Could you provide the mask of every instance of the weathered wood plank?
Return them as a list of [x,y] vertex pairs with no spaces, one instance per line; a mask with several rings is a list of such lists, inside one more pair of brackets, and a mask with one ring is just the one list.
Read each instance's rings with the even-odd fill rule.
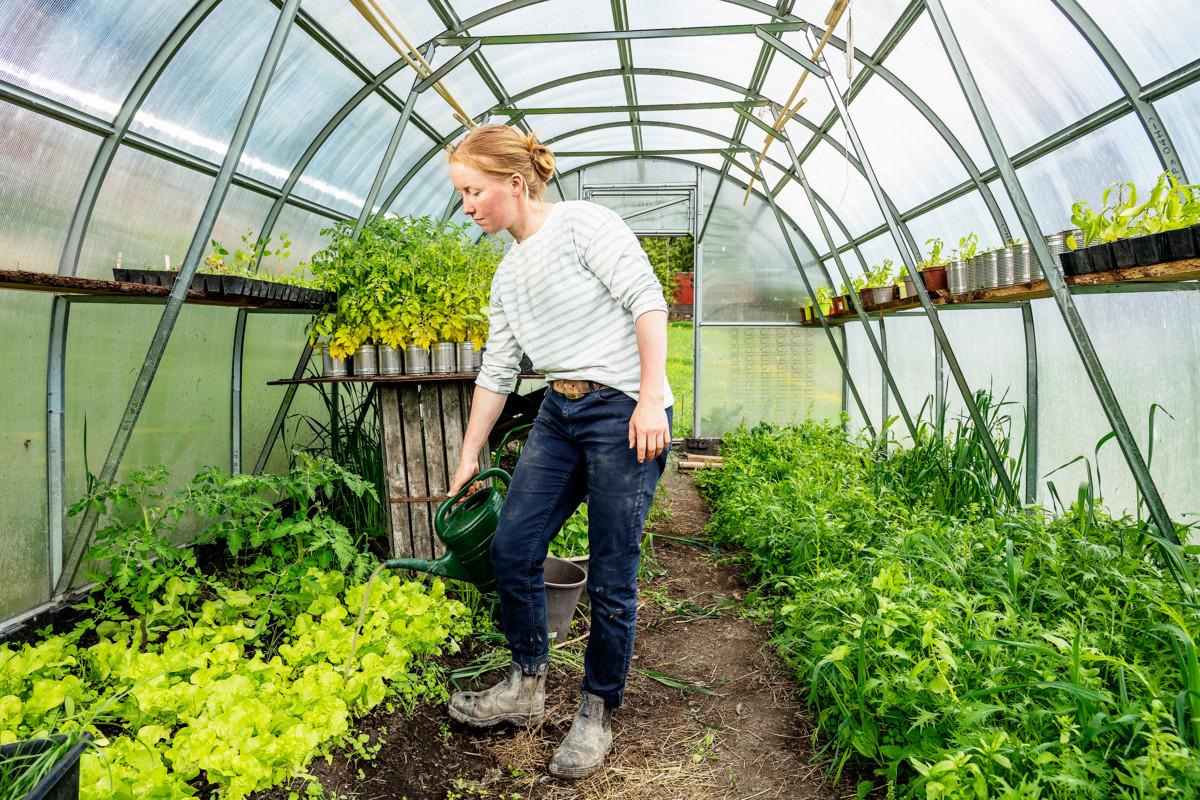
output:
[[379,387],[382,422],[382,452],[385,481],[387,511],[390,531],[391,552],[394,557],[413,556],[413,548],[409,504],[387,502],[392,498],[407,496],[407,467],[404,451],[403,428],[398,390],[394,387]]
[[[399,389],[401,410],[401,422],[404,434],[407,483],[406,497],[430,496],[427,476],[425,447],[426,439],[422,423],[422,399],[419,385],[406,385]],[[409,504],[414,554],[417,558],[432,558],[432,521],[429,504]]]
[[[448,469],[452,470],[453,466],[448,463],[447,449],[452,438],[446,431],[444,420],[445,412],[442,395],[444,390],[454,388],[456,384],[435,384],[422,387],[427,468],[429,495],[440,499],[429,506],[435,521],[438,507],[447,494],[449,484]],[[441,543],[436,534],[436,524],[434,524],[430,545],[431,551],[438,556],[443,550]]]

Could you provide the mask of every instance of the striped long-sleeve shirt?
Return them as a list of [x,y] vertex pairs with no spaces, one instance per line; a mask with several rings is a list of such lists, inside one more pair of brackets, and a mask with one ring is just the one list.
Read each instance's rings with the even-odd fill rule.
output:
[[[540,228],[523,242],[511,244],[496,272],[491,287],[489,336],[477,384],[498,394],[512,392],[522,352],[528,355],[536,371],[550,379],[579,379],[595,381],[618,389],[637,399],[640,386],[640,363],[635,324],[637,317],[650,310],[668,310],[661,287],[638,240],[619,215],[604,206],[584,201],[556,202]],[[671,390],[664,379],[664,408],[674,404]]]

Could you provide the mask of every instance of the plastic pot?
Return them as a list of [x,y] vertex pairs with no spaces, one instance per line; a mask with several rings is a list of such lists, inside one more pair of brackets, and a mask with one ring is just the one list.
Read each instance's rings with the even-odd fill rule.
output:
[[834,315],[845,314],[850,305],[845,295],[831,297],[831,314]]
[[120,282],[131,282],[130,270],[122,268],[114,268],[113,271],[115,281]]
[[891,302],[897,298],[899,288],[893,285],[888,286],[872,288],[866,291],[871,295],[873,306],[877,308],[883,304]]
[[946,269],[943,265],[936,267],[932,267],[921,270],[920,275],[927,291],[947,290],[947,284]]
[[385,345],[377,345],[379,375],[393,376],[402,374],[403,368],[401,352],[393,347]]
[[916,296],[915,286],[912,279],[909,275],[905,274],[903,277],[903,283],[902,294],[905,299],[912,298]]
[[[67,750],[43,777],[24,796],[25,800],[78,800],[80,779],[79,762],[82,754],[90,745],[93,737],[85,732],[80,741]],[[57,735],[48,738],[19,741],[0,746],[0,760],[25,757],[33,758],[66,741],[66,736]]]
[[858,291],[860,306],[864,311],[870,311],[875,309],[876,305],[875,297],[873,289],[863,289]]
[[1069,250],[1061,254],[1059,258],[1065,276],[1074,276],[1091,272],[1090,261],[1090,257],[1087,248],[1076,250]]
[[1148,266],[1164,261],[1165,242],[1160,233],[1132,238],[1137,266]]
[[577,563],[548,555],[544,562],[544,581],[545,585],[547,632],[552,643],[564,641],[569,637],[570,624],[574,616],[580,595],[587,580],[587,571]]
[[1194,258],[1197,254],[1196,244],[1193,238],[1192,228],[1184,228],[1164,232],[1168,260],[1178,260]]
[[1117,268],[1122,269],[1132,267],[1136,265],[1136,255],[1134,245],[1132,239],[1122,239],[1110,243],[1110,247],[1113,253],[1115,264]]
[[1085,249],[1090,261],[1090,272],[1104,272],[1116,269],[1115,255],[1110,244],[1106,243],[1098,244]]

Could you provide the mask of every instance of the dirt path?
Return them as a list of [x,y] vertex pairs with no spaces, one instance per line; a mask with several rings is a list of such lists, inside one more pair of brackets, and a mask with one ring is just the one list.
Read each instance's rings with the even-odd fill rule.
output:
[[[638,639],[624,706],[614,717],[615,749],[604,772],[579,784],[562,783],[547,777],[544,766],[569,727],[577,704],[579,673],[556,668],[550,674],[547,717],[537,728],[478,732],[450,721],[442,708],[421,708],[415,716],[378,712],[357,728],[387,742],[372,761],[336,759],[311,766],[328,791],[339,798],[433,800],[455,798],[604,798],[608,800],[722,798],[733,800],[853,797],[853,786],[830,787],[824,780],[824,765],[813,761],[813,745],[796,684],[769,646],[766,629],[738,615],[745,588],[732,568],[715,562],[703,548],[659,539],[653,550],[651,576],[642,581]],[[670,520],[656,520],[656,532],[692,538],[704,527],[709,515],[689,476],[680,474],[672,463],[663,479]],[[671,688],[644,673],[666,673],[703,693]]]

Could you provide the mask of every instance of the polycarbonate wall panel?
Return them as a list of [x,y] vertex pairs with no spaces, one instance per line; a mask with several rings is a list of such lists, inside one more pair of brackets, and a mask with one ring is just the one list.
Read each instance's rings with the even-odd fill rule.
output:
[[279,11],[276,7],[260,0],[224,0],[210,14],[175,55],[134,117],[131,130],[214,163],[222,160],[260,64]]
[[[523,98],[519,103],[520,107],[536,108],[553,107],[620,106],[626,105],[626,99],[623,81],[618,77],[602,77],[581,80],[549,88]],[[547,73],[544,81],[538,84],[549,82],[553,77]],[[639,102],[649,102],[643,100],[639,97]]]
[[[1200,392],[1200,298],[1192,291],[1076,296],[1075,301],[1144,458],[1148,452],[1148,418],[1152,404],[1160,404],[1174,419],[1161,412],[1156,415],[1152,475],[1170,514],[1175,521],[1195,522],[1200,508],[1200,408],[1197,403]],[[1110,428],[1052,299],[1033,301],[1038,337],[1041,448],[1039,459],[1043,475],[1081,454],[1095,463],[1094,448]],[[1109,441],[1100,451],[1098,467],[1101,474],[1104,506],[1115,513],[1133,513],[1136,505],[1135,484],[1116,441]],[[1075,496],[1075,487],[1086,478],[1086,468],[1079,463],[1050,476],[1066,502]],[[1040,482],[1040,501],[1051,503],[1043,478]]]
[[591,186],[611,184],[694,184],[696,179],[695,167],[683,163],[658,159],[632,159],[615,161],[588,168],[581,179],[584,186]]
[[[802,166],[811,186],[839,216],[854,235],[858,235],[883,223],[883,219],[866,180],[851,163],[827,143],[822,142],[804,162]],[[789,125],[789,134],[796,129]]]
[[[884,322],[887,348],[888,364],[900,392],[900,396],[914,419],[923,410],[927,418],[934,405],[935,385],[935,350],[936,344],[931,326],[926,318],[913,316],[888,316]],[[911,437],[900,415],[899,404],[889,386],[888,416],[896,418],[889,431],[891,437],[903,445],[911,444]],[[868,350],[863,357],[873,363],[875,355]],[[877,402],[874,397],[868,402]]]
[[[697,46],[697,40],[691,37],[636,40],[630,42],[634,67],[671,70],[709,76],[744,87],[749,85],[756,59],[762,44],[753,33],[703,37],[703,46]],[[639,102],[662,102],[641,100],[644,82],[648,76],[637,76]],[[704,18],[703,25],[714,24]]]
[[1122,0],[1081,0],[1080,4],[1099,25],[1143,85],[1193,60],[1196,55],[1196,43],[1200,38],[1200,19],[1193,0],[1157,0],[1152,3],[1139,3],[1134,7]]
[[168,257],[173,268],[181,266],[213,184],[212,177],[123,146],[117,152],[100,192],[87,232],[77,273],[81,277],[110,279],[119,252],[125,267],[158,269],[164,267],[164,255]]
[[1155,102],[1155,106],[1169,131],[1174,145],[1191,180],[1195,181],[1200,174],[1200,127],[1196,123],[1197,108],[1200,108],[1200,84],[1193,84]]
[[0,79],[107,120],[113,119],[142,70],[188,7],[176,0],[146,0],[134,4],[117,0],[85,0],[81,2],[55,2],[51,0],[11,0],[0,5]]
[[[754,10],[744,8],[719,0],[689,0],[686,4],[687,17],[691,20],[703,20],[705,25],[715,26],[720,25],[759,24],[772,21],[770,17]],[[657,2],[655,3],[630,3],[628,8],[629,26],[633,30],[648,29],[662,29],[678,27],[682,24],[699,24],[694,22],[681,22],[681,4],[674,2]]]
[[[472,118],[495,106],[498,100],[479,76],[472,64],[468,61],[461,64],[439,82]],[[451,106],[434,88],[430,88],[418,96],[415,112],[445,138],[463,125],[453,117]],[[412,80],[411,72],[407,72],[403,77],[391,80],[388,84],[400,97],[406,97],[411,88]],[[443,54],[449,58],[458,51],[448,47]],[[446,59],[434,59],[438,65]]]
[[[361,209],[381,163],[383,155],[400,116],[396,109],[375,94],[366,98],[338,127],[315,155],[294,189],[294,194],[356,217]],[[402,139],[396,155],[397,167],[416,160],[417,154],[427,151],[433,144],[410,124]]]
[[560,138],[555,144],[554,149],[565,154],[582,151],[613,151],[630,152],[633,148],[632,130],[628,127],[615,127],[581,133],[564,138]]
[[[239,172],[277,187],[282,186],[303,152],[326,123],[351,96],[362,87],[362,83],[322,47],[296,27],[290,31],[240,162]],[[226,96],[226,101],[239,114],[245,99],[243,95]],[[260,62],[262,53],[255,51]]]
[[0,291],[0,351],[12,377],[20,376],[19,380],[5,380],[5,409],[0,424],[0,484],[5,487],[4,498],[0,505],[0,531],[4,531],[4,546],[0,548],[0,621],[32,608],[49,598],[49,557],[46,516],[46,464],[45,460],[46,402],[45,380],[51,300],[50,296],[19,292]]
[[[163,465],[171,472],[168,491],[181,487],[205,466],[230,467],[230,385],[233,331],[236,314],[235,309],[188,305],[182,311],[126,451],[118,477],[123,480],[134,471],[151,465]],[[125,406],[163,308],[157,305],[75,303],[71,308],[67,344],[65,406],[66,503],[70,505],[84,495],[87,471],[98,473]],[[86,423],[89,463],[84,464],[84,427]],[[77,519],[68,524],[68,542],[76,529]],[[194,531],[181,529],[180,542]],[[77,585],[85,580],[81,573]]]
[[[928,15],[923,13],[887,57],[883,65],[921,98],[952,132],[979,168],[990,165],[991,159],[984,141]],[[872,76],[871,83],[882,79]]]
[[[971,392],[985,390],[990,394],[994,403],[1006,402],[1005,413],[1011,418],[1012,452],[1016,452],[1025,430],[1026,372],[1024,329],[1020,309],[977,310],[976,309],[941,312],[940,318]],[[952,375],[947,367],[944,374],[948,418],[967,415],[967,411]],[[1045,394],[1041,405],[1064,402],[1064,395]]]
[[0,248],[0,268],[55,273],[78,196],[100,141],[92,135],[7,103],[0,102],[0,127],[6,134],[0,141]]
[[[853,38],[855,47],[868,53],[873,53],[879,45],[886,33],[890,30],[903,7],[897,0],[856,0],[850,6],[848,13],[844,15],[837,28],[837,33],[841,38],[845,38],[846,26],[853,25]],[[798,0],[793,9],[793,13],[823,28],[825,18],[830,5],[822,0]]]
[[[999,229],[989,213],[981,195],[977,192],[971,192],[907,222],[911,233],[925,253],[929,251],[928,239],[941,238],[944,244],[943,257],[952,258],[959,248],[960,240],[971,232],[978,234],[978,251],[1004,245]],[[1011,234],[1017,238],[1023,238],[1019,228]],[[891,241],[890,235],[886,238]]]
[[[704,322],[732,321],[770,322],[799,321],[801,304],[808,298],[804,286],[770,207],[757,196],[745,208],[740,204],[744,189],[733,191],[732,185],[719,195],[704,238],[700,270],[701,314]],[[798,253],[809,263],[810,282],[819,271],[812,255],[793,232],[793,242]]]
[[456,191],[450,181],[446,160],[435,155],[414,176],[400,193],[388,212],[401,216],[416,216],[429,215],[440,218]]
[[1117,99],[1121,93],[1096,55],[1063,14],[1045,0],[1026,0],[1017,14],[1008,5],[979,3],[972,0],[954,0],[946,4],[951,23],[1009,153],[1020,150]]
[[[1127,115],[1084,137],[1056,150],[1018,170],[1018,176],[1043,230],[1049,233],[1070,227],[1071,206],[1075,201],[1086,200],[1094,209],[1099,208],[1103,190],[1116,181],[1131,180],[1144,190],[1148,189],[1162,170],[1151,145],[1135,117]],[[1023,237],[1018,228],[1013,234]]]
[[667,231],[671,232],[690,233],[693,226],[693,199],[686,191],[640,192],[635,193],[599,192],[591,194],[590,200],[612,209],[626,219],[626,223],[634,232],[649,234]]
[[[343,0],[303,0],[301,13],[310,15],[372,72],[377,73],[400,59],[399,55],[366,20],[352,4]],[[390,20],[417,46],[445,30],[429,3],[408,3],[397,0],[379,0],[378,4]]]
[[[549,0],[520,8],[471,27],[470,32],[474,36],[516,34],[530,34],[572,31],[584,32],[612,30],[612,15],[610,6],[603,3],[580,3],[576,0]],[[455,2],[454,6],[461,18],[465,19],[482,9],[483,4]],[[528,46],[516,46],[521,50],[528,51]],[[496,5],[493,1],[486,6]]]
[[531,130],[538,134],[540,140],[550,145],[552,149],[556,147],[555,140],[559,137],[579,129],[601,124],[617,122],[624,124],[629,123],[629,114],[622,112],[609,112],[611,113],[578,114],[530,115],[523,120]]
[[[798,181],[790,180],[783,185],[776,197],[776,201],[780,208],[799,224],[809,238],[824,253],[828,248],[806,193]],[[835,244],[842,244],[848,240],[843,229],[824,207],[820,209]]]
[[281,234],[286,233],[292,242],[292,264],[310,263],[313,255],[328,244],[330,238],[321,234],[322,230],[332,227],[335,223],[329,218],[289,205],[285,205],[275,226],[273,237],[279,242]]
[[871,79],[847,109],[883,188],[899,208],[910,208],[950,187],[965,181],[968,174],[949,146],[916,108],[880,78]]
[[[232,253],[238,248],[252,253],[256,242],[261,233],[261,225],[272,204],[271,198],[241,187],[232,186],[227,194],[210,237],[210,242],[204,257],[211,253],[211,241],[216,240]],[[273,258],[263,260],[263,268],[273,273],[286,272],[289,267]],[[270,247],[273,251],[279,243],[278,232],[273,232]],[[290,266],[295,266],[295,260],[290,260]],[[245,235],[250,241],[242,241]]]
[[718,437],[742,424],[752,426],[760,422],[794,424],[808,418],[836,420],[841,410],[841,372],[822,332],[796,326],[766,328],[701,326],[700,394],[699,405],[702,415],[697,436]]
[[[250,313],[247,318],[243,353],[242,394],[242,470],[247,473],[253,470],[285,392],[285,386],[268,386],[266,382],[291,376],[305,344],[307,316],[291,314]],[[328,416],[318,388],[313,386],[300,386],[294,396],[281,437],[276,440],[266,466],[268,472],[284,472],[288,467],[289,449],[296,444],[299,432],[310,437],[310,428],[299,418],[304,415],[328,424]],[[315,372],[320,370],[320,357],[314,354],[310,366]]]
[[[845,352],[851,376],[867,410],[869,420],[877,433],[882,427],[882,392],[885,384],[878,360],[860,322],[843,325],[846,344]],[[848,395],[846,406],[849,417],[849,430],[854,433],[865,433],[867,429],[860,410],[852,395]],[[875,331],[877,337],[877,325]]]

